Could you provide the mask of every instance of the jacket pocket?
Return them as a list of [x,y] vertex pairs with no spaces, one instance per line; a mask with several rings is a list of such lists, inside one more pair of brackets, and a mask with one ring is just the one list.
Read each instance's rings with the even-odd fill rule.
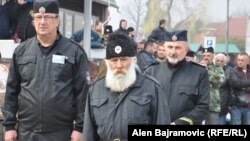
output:
[[179,87],[179,92],[181,99],[180,103],[184,108],[189,109],[191,110],[196,104],[198,97],[198,88],[197,88],[193,86],[181,85]]
[[52,64],[52,73],[55,80],[59,80],[57,79],[63,80],[67,80],[69,78],[73,77],[73,69],[75,62],[74,58],[69,56],[70,57],[66,57],[64,63],[65,64],[53,63]]
[[90,105],[91,103],[92,109],[93,107],[93,112],[95,120],[97,124],[97,125],[101,126],[104,125],[104,124],[106,120],[106,113],[108,109],[107,108],[108,98],[95,98],[97,99],[92,99]]
[[34,79],[34,76],[36,68],[36,56],[25,56],[21,58],[20,58],[17,62],[20,74],[22,79],[26,81],[30,81],[33,77]]
[[127,113],[129,117],[130,124],[148,124],[150,119],[149,120],[150,115],[150,111],[151,99],[149,97],[137,96],[130,96],[129,98],[129,102],[127,106]]
[[196,87],[192,86],[180,85],[179,88],[178,92],[179,90],[179,94],[185,94],[189,96],[197,96],[198,94],[198,89]]

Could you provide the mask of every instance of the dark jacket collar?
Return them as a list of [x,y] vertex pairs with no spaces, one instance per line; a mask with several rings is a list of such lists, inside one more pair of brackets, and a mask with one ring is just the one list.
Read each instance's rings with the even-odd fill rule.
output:
[[[235,66],[236,69],[240,71],[243,71],[242,68],[238,67],[239,66]],[[250,72],[250,66],[248,64],[247,67],[247,72]]]
[[179,62],[175,65],[173,65],[167,61],[167,64],[170,69],[175,69],[179,68],[185,64],[186,62],[185,57],[183,60]]

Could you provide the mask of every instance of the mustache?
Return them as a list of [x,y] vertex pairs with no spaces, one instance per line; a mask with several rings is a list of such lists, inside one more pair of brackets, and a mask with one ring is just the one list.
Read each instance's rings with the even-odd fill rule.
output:
[[116,69],[114,72],[115,75],[121,74],[124,75],[126,74],[126,70],[122,69]]

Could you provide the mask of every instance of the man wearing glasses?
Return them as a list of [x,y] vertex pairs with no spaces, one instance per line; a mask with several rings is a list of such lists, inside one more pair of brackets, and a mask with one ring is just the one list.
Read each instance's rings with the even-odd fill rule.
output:
[[33,7],[33,24],[37,33],[35,37],[29,39],[19,45],[14,52],[7,83],[5,101],[3,111],[5,118],[3,125],[6,127],[5,137],[5,141],[33,141],[82,141],[82,135],[85,92],[87,91],[86,71],[87,69],[87,56],[83,49],[75,43],[64,37],[58,32],[58,28],[60,20],[58,16],[59,8],[58,0],[35,0]]

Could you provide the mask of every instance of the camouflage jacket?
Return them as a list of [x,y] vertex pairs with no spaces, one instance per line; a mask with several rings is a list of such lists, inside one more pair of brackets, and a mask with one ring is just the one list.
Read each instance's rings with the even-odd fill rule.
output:
[[221,111],[220,103],[220,99],[219,88],[221,86],[225,79],[225,77],[224,73],[223,68],[222,68],[217,65],[210,64],[209,66],[208,64],[208,72],[210,84],[210,111],[219,112]]

